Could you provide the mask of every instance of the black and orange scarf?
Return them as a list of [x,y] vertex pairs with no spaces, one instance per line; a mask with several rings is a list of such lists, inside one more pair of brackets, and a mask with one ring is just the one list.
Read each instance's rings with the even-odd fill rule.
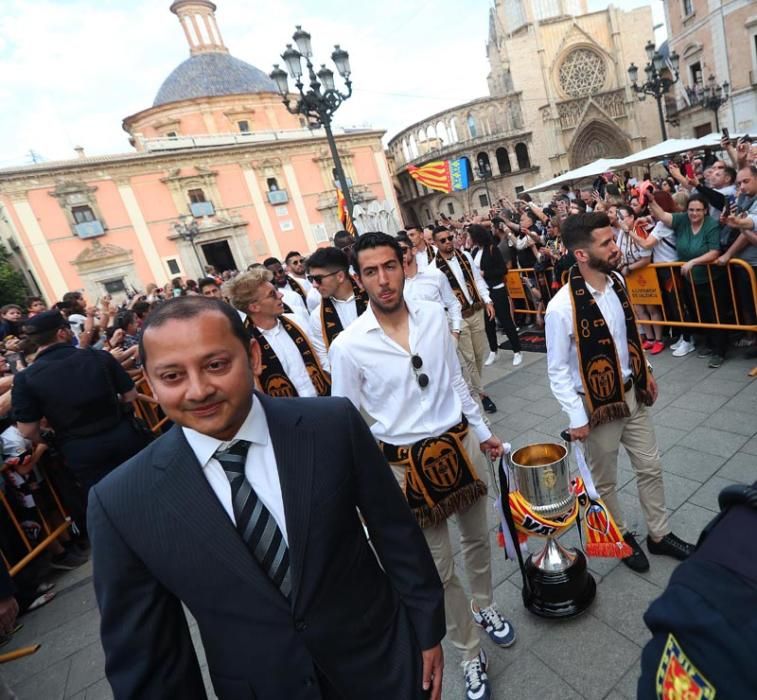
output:
[[[294,385],[286,374],[280,360],[264,335],[254,324],[250,323],[248,327],[250,334],[258,343],[261,349],[262,370],[258,379],[262,392],[270,396],[279,397],[297,397],[298,394]],[[278,317],[285,332],[292,338],[302,358],[309,376],[318,396],[330,396],[331,384],[330,376],[322,367],[307,337],[297,324],[284,316]]]
[[[594,427],[631,415],[626,402],[621,368],[616,346],[606,322],[593,296],[588,289],[576,264],[569,270],[569,281],[574,323],[574,333],[578,358],[578,364],[590,416],[590,426]],[[649,382],[649,370],[641,345],[636,319],[625,288],[614,272],[611,276],[613,288],[621,303],[625,318],[629,357],[637,399],[646,405],[652,405],[652,398],[648,388]]]
[[437,252],[435,259],[437,268],[445,274],[455,295],[460,303],[464,311],[474,304],[483,304],[482,300],[475,282],[475,278],[470,264],[466,256],[455,249],[454,254],[459,263],[465,279],[465,285],[472,303],[469,303],[456,276],[441,251]]
[[[322,299],[321,305],[321,322],[323,339],[327,350],[336,338],[344,329],[332,299],[330,297]],[[362,315],[368,307],[368,298],[366,292],[360,289],[354,279],[350,278],[353,289],[354,299],[356,306],[358,316]]]
[[487,486],[478,476],[463,443],[469,428],[464,415],[462,420],[442,435],[421,440],[411,445],[398,446],[379,441],[379,446],[389,463],[405,467],[405,479],[403,487],[409,506],[421,528],[436,526],[455,513],[465,510],[487,493]]
[[299,294],[303,301],[307,304],[307,295],[304,289],[297,280],[292,277],[287,275],[286,278],[287,284],[291,290]]

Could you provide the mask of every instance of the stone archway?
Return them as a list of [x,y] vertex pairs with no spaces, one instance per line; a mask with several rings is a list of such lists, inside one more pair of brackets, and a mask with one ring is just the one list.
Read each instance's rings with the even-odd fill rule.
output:
[[615,125],[602,120],[595,119],[588,122],[578,130],[569,149],[570,168],[574,169],[602,158],[619,158],[630,154],[631,150],[628,140],[621,130]]

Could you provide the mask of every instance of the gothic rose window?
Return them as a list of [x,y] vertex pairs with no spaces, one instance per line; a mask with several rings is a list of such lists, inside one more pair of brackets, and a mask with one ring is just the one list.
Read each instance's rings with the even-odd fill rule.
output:
[[598,92],[604,87],[607,69],[603,58],[591,49],[579,48],[571,52],[562,63],[559,70],[559,79],[562,90],[567,94],[573,97],[583,97]]

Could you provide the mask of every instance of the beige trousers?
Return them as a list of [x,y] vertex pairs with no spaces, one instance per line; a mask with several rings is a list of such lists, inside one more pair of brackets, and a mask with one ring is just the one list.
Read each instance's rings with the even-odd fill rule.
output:
[[[470,601],[456,572],[448,524],[446,520],[437,526],[422,529],[435,563],[445,591],[445,613],[448,638],[462,654],[464,662],[476,658],[480,650],[479,628],[472,619]],[[465,511],[454,515],[460,534],[461,551],[472,597],[481,609],[492,605],[491,555],[487,511],[492,501],[484,495]],[[463,444],[480,479],[488,484],[488,468],[485,456],[481,453],[474,431],[470,428]],[[400,484],[404,488],[405,468],[392,463],[392,470]]]
[[637,481],[638,494],[648,532],[656,540],[669,533],[670,529],[665,504],[662,468],[656,438],[647,407],[637,401],[634,389],[624,394],[630,413],[628,418],[618,419],[591,429],[585,444],[587,460],[598,492],[610,511],[622,533],[627,531],[617,492],[618,453],[620,444],[624,446],[629,456]]
[[460,357],[464,377],[474,395],[477,396],[484,393],[481,376],[485,360],[489,350],[485,329],[484,310],[480,310],[468,318],[463,320],[458,345],[458,353]]

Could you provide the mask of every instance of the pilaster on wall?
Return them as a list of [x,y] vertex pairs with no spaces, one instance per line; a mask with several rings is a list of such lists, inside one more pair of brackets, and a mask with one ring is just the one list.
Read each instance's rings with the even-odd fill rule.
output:
[[116,181],[118,191],[149,268],[156,284],[160,284],[165,277],[165,272],[160,257],[132,188],[127,181]]

